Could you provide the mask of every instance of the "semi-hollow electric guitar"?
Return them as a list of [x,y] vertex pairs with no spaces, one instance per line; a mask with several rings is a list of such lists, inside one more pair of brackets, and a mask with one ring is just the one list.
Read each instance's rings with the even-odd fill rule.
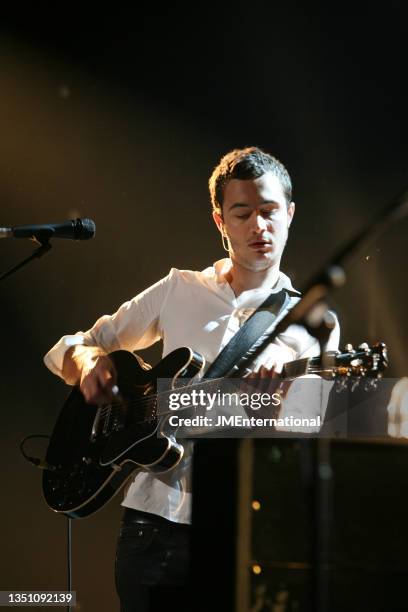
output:
[[[162,434],[157,413],[157,396],[156,380],[161,379],[171,379],[173,387],[196,376],[203,366],[203,357],[185,346],[170,353],[152,369],[138,357],[128,351],[117,351],[110,354],[118,374],[117,384],[121,395],[110,404],[93,406],[86,403],[78,387],[74,387],[63,407],[55,425],[45,459],[49,467],[43,473],[43,491],[45,499],[50,508],[73,518],[85,517],[104,506],[120,489],[135,470],[142,469],[158,472],[164,472],[174,467],[183,457],[183,447],[174,437]],[[292,378],[305,374],[314,373],[331,378],[354,376],[375,378],[380,377],[387,364],[386,344],[380,343],[372,347],[364,344],[354,351],[349,344],[343,353],[331,353],[323,360],[319,357],[285,363],[282,374],[283,378]]]

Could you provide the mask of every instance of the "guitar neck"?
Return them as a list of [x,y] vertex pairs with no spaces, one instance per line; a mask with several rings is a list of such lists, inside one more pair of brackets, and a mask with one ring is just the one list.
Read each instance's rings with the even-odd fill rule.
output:
[[[368,360],[368,356],[364,349],[360,351],[340,353],[336,351],[331,351],[324,353],[323,360],[321,356],[301,359],[285,363],[282,370],[282,376],[285,378],[293,378],[309,374],[323,374],[331,371],[334,372],[338,368],[343,366],[345,375],[346,369],[350,367],[352,361],[356,361],[356,367]],[[355,375],[358,375],[356,370]]]
[[294,378],[308,374],[314,373],[318,374],[323,369],[321,365],[320,357],[314,357],[312,358],[305,358],[285,363],[282,370],[282,376],[285,378]]

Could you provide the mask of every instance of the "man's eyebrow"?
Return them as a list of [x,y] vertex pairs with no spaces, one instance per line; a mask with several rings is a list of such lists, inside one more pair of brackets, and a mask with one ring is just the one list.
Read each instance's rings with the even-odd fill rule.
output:
[[229,210],[233,210],[232,209],[241,207],[249,208],[249,204],[244,203],[236,202],[229,208]]
[[[229,209],[230,211],[234,209],[235,208],[249,208],[250,206],[249,204],[240,202],[235,202],[237,203],[232,204]],[[273,200],[264,200],[259,204],[262,205],[272,205],[279,206],[279,203]]]

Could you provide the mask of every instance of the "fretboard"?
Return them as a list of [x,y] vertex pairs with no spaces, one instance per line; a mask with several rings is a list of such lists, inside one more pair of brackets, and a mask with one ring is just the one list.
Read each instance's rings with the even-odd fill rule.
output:
[[304,375],[309,373],[309,364],[311,360],[310,358],[304,358],[294,361],[285,363],[283,367],[282,376],[285,378],[292,378]]

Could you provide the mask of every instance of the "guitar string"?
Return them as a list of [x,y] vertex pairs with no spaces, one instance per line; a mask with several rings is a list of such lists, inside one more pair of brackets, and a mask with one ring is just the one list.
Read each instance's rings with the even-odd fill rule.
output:
[[[100,412],[99,417],[102,419],[106,417],[114,409],[120,409],[132,407],[134,406],[138,408],[146,408],[155,407],[161,396],[164,396],[174,392],[174,388],[173,390],[156,393],[142,397],[137,400],[134,400],[122,402],[116,402],[112,404],[109,404],[100,408]],[[202,382],[201,385],[210,386],[211,384],[215,384],[220,380],[225,380],[222,378],[218,379],[213,379]],[[194,384],[188,385],[178,388],[178,390],[191,388]],[[149,420],[148,417],[141,422],[145,422]],[[198,382],[195,386],[199,386]]]
[[[100,418],[107,416],[107,413],[113,409],[129,408],[134,406],[138,408],[145,408],[156,405],[157,401],[163,396],[168,395],[175,392],[175,389],[165,391],[156,393],[142,397],[136,400],[122,401],[116,401],[100,408]],[[177,389],[178,392],[181,389],[188,389],[192,386],[196,386],[207,385],[207,383],[215,383],[219,380],[224,380],[222,379],[211,379],[211,381],[206,381],[192,385],[186,385]],[[308,374],[327,372],[331,372],[331,369],[323,370],[317,367],[312,367],[307,370]],[[286,379],[278,379],[275,381],[280,383]]]
[[[122,402],[118,401],[108,404],[101,409],[107,411],[114,407],[121,407],[142,406],[140,407],[146,406],[154,400],[158,399],[162,396],[169,395],[175,391],[179,392],[183,389],[189,390],[193,386],[210,386],[210,384],[214,384],[221,380],[225,380],[221,378],[217,379],[206,380],[189,385],[185,385],[176,389],[167,390],[144,396],[136,400],[131,400]],[[328,372],[332,372],[333,368],[328,368],[323,370],[317,366],[313,366],[308,368],[306,373],[308,374]],[[276,379],[276,382],[281,382],[286,379]]]
[[[132,407],[135,406],[138,408],[147,408],[151,406],[156,406],[158,398],[167,394],[174,393],[175,389],[171,389],[142,397],[137,400],[134,400],[122,402],[115,402],[99,408],[100,412],[99,417],[104,418],[114,410]],[[305,363],[309,362],[306,370],[304,373],[314,374],[312,373],[334,372],[334,367],[323,370],[319,366],[319,364],[312,363],[312,359],[304,358],[284,365],[289,369],[296,363],[295,370]],[[222,378],[204,380],[180,387],[176,390],[184,389],[188,389],[192,386],[216,384],[219,380],[225,380]],[[352,356],[353,360],[363,357],[367,357],[367,353],[357,353]],[[147,421],[150,419],[144,419],[142,423]]]
[[[141,397],[139,400],[131,401],[123,403],[117,402],[114,403],[115,406],[123,406],[142,405],[146,402],[150,402],[151,398],[159,398],[167,394],[174,393],[175,391],[179,392],[184,389],[188,390],[193,386],[208,386],[216,384],[220,381],[226,380],[222,376],[221,378],[207,379],[203,379],[200,381],[194,381],[190,384],[187,384],[177,388],[155,393],[156,394]],[[300,369],[301,365],[305,365],[309,360],[309,365],[306,371],[302,370],[302,374],[318,372],[322,370],[318,366],[310,363],[311,359],[309,357],[296,361],[298,369]],[[296,362],[288,362],[285,366],[291,366]],[[279,379],[280,381],[285,379]]]
[[[322,369],[320,363],[315,363],[312,361],[320,357],[313,357],[311,358],[305,358],[285,364],[285,368],[294,370],[293,375],[287,378],[297,377],[302,374],[309,374],[329,372],[334,372],[336,367],[341,367],[341,363],[340,365]],[[221,377],[222,378],[210,379],[203,379],[200,381],[196,381],[189,385],[185,385],[176,389],[168,390],[143,397],[138,400],[124,403],[116,403],[113,405],[122,406],[143,405],[145,401],[150,402],[152,398],[159,398],[163,395],[169,394],[182,389],[188,389],[192,386],[204,386],[216,383],[226,379]],[[364,352],[352,354],[352,360],[370,357],[373,355],[368,355]],[[297,374],[296,370],[300,370],[302,365],[307,365],[307,369]],[[339,355],[335,357],[337,361],[342,355]],[[293,367],[296,362],[296,365],[293,369]],[[361,369],[361,366],[356,366]],[[286,379],[280,379],[281,381]]]
[[[175,392],[179,392],[184,389],[188,390],[193,386],[209,386],[218,382],[216,381],[226,380],[222,378],[216,379],[206,380],[202,382],[197,382],[190,385],[185,385],[181,387],[174,389],[158,392],[150,395],[143,396],[137,400],[132,400],[123,402],[115,401],[114,403],[108,404],[104,407],[107,411],[113,407],[129,407],[134,405],[139,406],[143,406],[149,404],[154,399],[158,399],[163,396],[168,395]],[[285,379],[274,379],[280,383]],[[307,373],[314,373],[310,368]],[[315,371],[321,371],[320,369]],[[248,380],[254,380],[253,378]]]

